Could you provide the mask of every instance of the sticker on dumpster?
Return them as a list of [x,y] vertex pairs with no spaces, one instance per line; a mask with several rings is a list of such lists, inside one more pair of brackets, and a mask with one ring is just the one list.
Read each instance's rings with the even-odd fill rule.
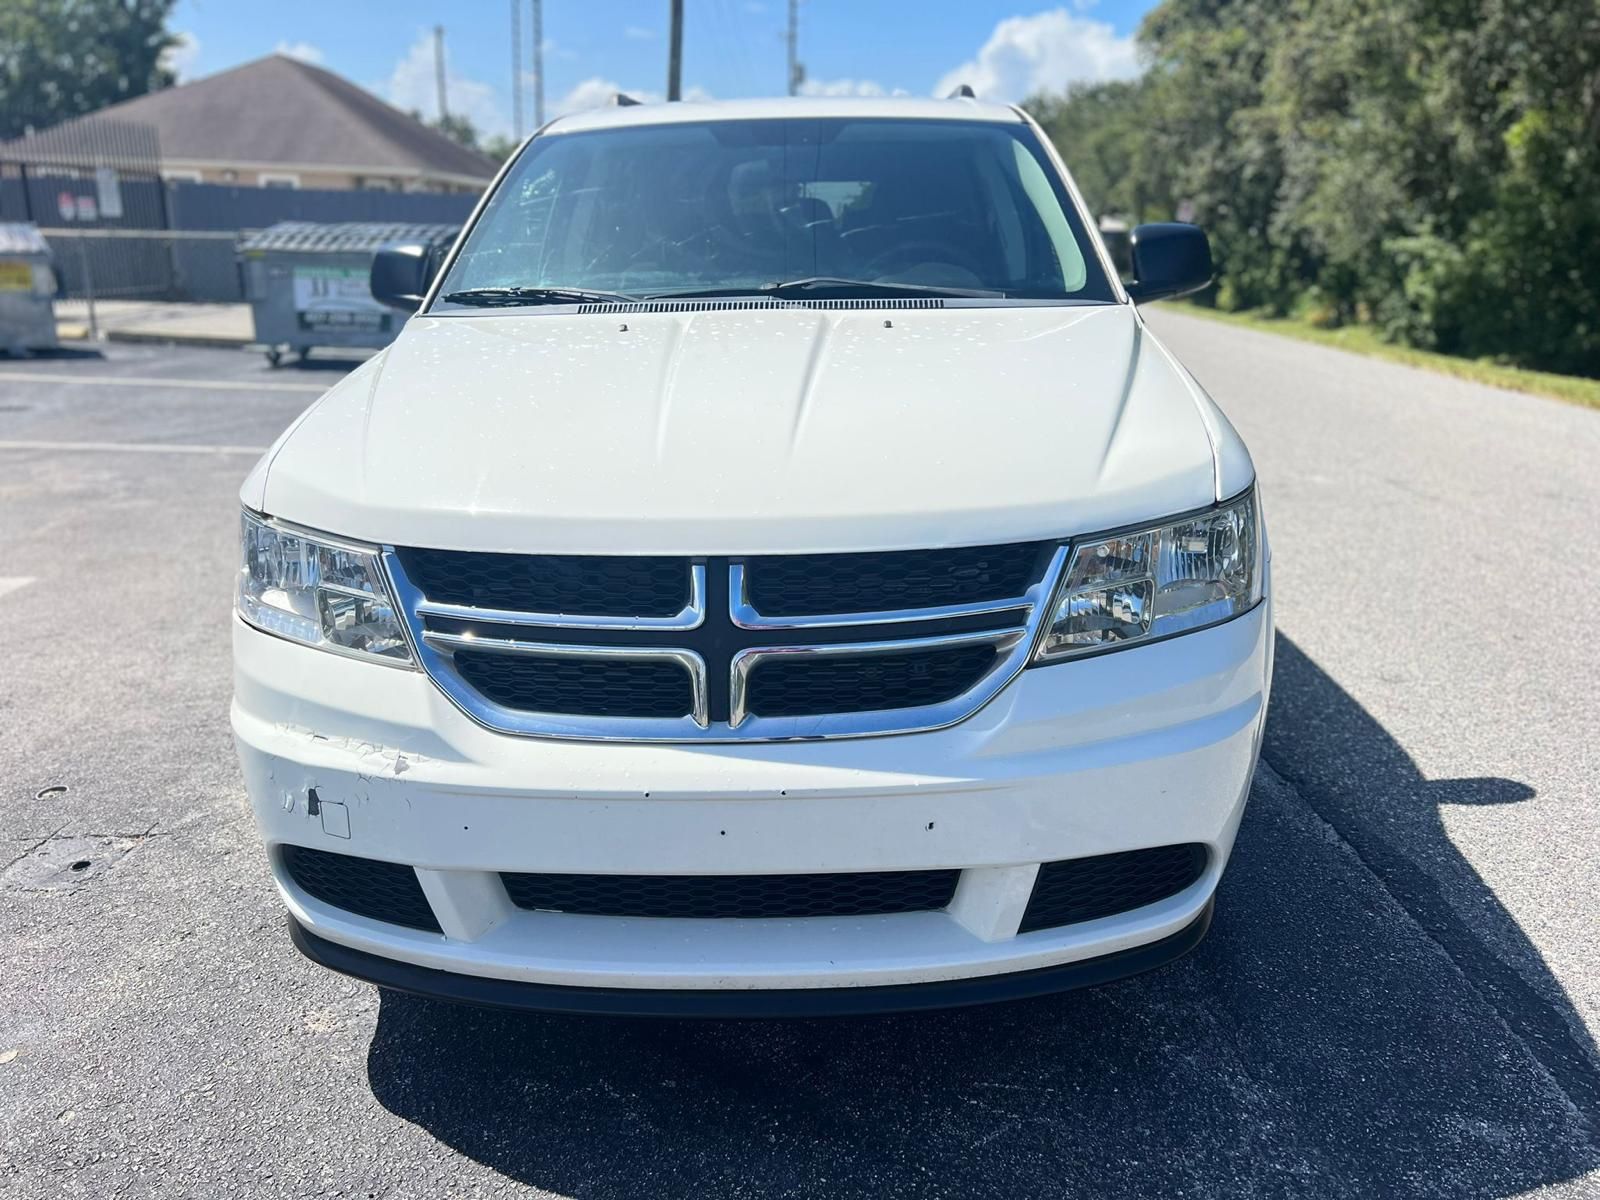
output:
[[29,292],[33,290],[33,273],[30,265],[24,262],[14,262],[0,261],[0,292]]
[[389,328],[389,311],[372,298],[369,287],[369,271],[363,268],[298,266],[293,269],[292,286],[298,325],[304,329],[343,329],[369,331],[381,331]]

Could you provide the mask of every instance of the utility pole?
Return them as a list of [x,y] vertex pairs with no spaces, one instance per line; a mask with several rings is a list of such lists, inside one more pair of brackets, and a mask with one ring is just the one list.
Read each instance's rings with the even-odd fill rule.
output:
[[524,132],[523,121],[523,85],[520,62],[521,43],[520,17],[522,0],[510,0],[510,38],[512,74],[511,78],[515,136],[518,143],[522,140]]
[[444,52],[444,26],[436,25],[434,29],[436,78],[438,115],[441,122],[448,117],[446,90],[446,74]]
[[667,101],[677,101],[681,100],[681,69],[683,18],[683,0],[671,0]]
[[541,128],[545,122],[544,109],[544,86],[542,50],[543,43],[542,26],[542,0],[531,0],[532,18],[532,65],[534,96],[534,129]]
[[798,59],[798,18],[799,0],[788,0],[787,58],[788,62],[788,95],[796,95],[805,78],[805,69]]

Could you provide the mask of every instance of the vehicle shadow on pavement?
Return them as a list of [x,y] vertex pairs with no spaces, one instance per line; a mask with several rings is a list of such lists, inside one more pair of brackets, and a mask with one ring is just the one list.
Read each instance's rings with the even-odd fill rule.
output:
[[[369,1084],[383,1107],[513,1180],[574,1197],[710,1194],[873,1196],[1278,1194],[1507,1196],[1600,1168],[1600,1058],[1580,1019],[1520,929],[1447,838],[1439,805],[1519,802],[1532,790],[1506,779],[1426,781],[1381,725],[1281,635],[1266,752],[1209,938],[1186,960],[1135,980],[1049,999],[929,1015],[828,1021],[686,1022],[539,1017],[467,1009],[384,993],[368,1060]],[[1276,763],[1297,764],[1287,782]]]
[[0,364],[45,361],[104,360],[106,356],[98,347],[57,346],[46,348],[34,349],[25,354],[7,354],[0,351]]

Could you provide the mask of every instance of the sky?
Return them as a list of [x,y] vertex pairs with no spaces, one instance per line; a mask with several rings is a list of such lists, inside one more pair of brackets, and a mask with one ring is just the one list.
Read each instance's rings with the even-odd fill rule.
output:
[[[807,72],[806,90],[818,93],[943,95],[964,81],[986,99],[1016,101],[1039,89],[1058,90],[1070,82],[1129,77],[1139,71],[1132,34],[1154,0],[1068,0],[1063,4],[1002,0],[800,0],[799,56]],[[447,65],[446,98],[450,112],[467,116],[483,135],[514,134],[511,0],[291,0],[243,4],[235,0],[180,0],[170,25],[184,40],[171,59],[182,80],[195,79],[277,51],[295,55],[339,73],[402,108],[437,115],[432,27],[443,25]],[[618,89],[650,101],[665,93],[668,0],[543,0],[546,118],[607,102]],[[685,0],[683,83],[686,98],[732,98],[782,94],[786,87],[787,0]],[[522,22],[521,66],[528,72],[532,40],[529,0],[517,0]],[[524,133],[532,130],[533,114],[531,83],[525,83]]]

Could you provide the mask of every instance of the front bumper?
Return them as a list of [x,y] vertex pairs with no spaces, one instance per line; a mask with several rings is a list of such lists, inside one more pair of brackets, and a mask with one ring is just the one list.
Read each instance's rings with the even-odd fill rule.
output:
[[[855,1011],[1014,997],[1131,973],[1183,952],[1203,935],[1213,893],[1230,852],[1258,752],[1271,672],[1271,606],[1266,602],[1233,622],[1137,649],[1026,671],[977,715],[949,729],[901,736],[790,743],[662,744],[571,742],[501,736],[472,723],[422,674],[347,660],[236,625],[233,724],[250,799],[301,947],[313,958],[383,985],[483,1003],[613,1012]],[[497,873],[730,875],[960,868],[954,900],[941,911],[844,918],[680,919],[607,917],[517,910]],[[1208,848],[1205,872],[1183,892],[1130,911],[1060,927],[1017,933],[1040,863],[1192,841]],[[442,934],[371,920],[314,899],[290,880],[279,850],[291,844],[414,866]]]

